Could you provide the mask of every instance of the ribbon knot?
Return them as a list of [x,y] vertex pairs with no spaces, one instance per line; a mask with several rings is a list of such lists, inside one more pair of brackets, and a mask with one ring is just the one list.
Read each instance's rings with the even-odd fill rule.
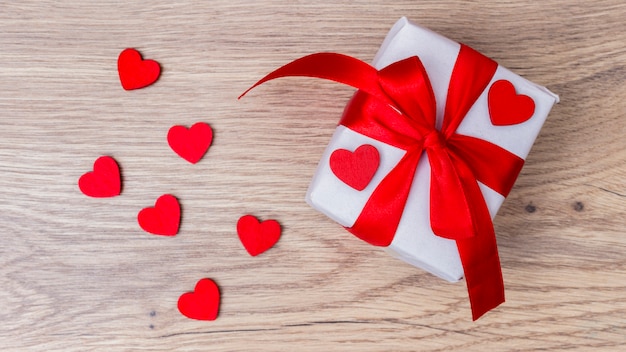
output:
[[456,241],[466,280],[474,320],[504,301],[504,289],[494,230],[489,211],[478,184],[480,182],[506,197],[522,167],[523,160],[503,148],[481,139],[456,133],[457,128],[477,99],[490,83],[497,68],[497,63],[462,44],[451,75],[441,131],[436,129],[436,102],[428,76],[419,58],[411,57],[392,64],[379,71],[363,61],[344,55],[332,53],[317,53],[296,60],[268,74],[242,94],[240,98],[253,88],[272,79],[289,76],[306,76],[327,79],[359,88],[345,110],[340,123],[356,132],[406,151],[403,157],[374,190],[354,224],[348,230],[358,237],[374,245],[387,246],[392,242],[401,218],[412,215],[403,213],[417,168],[424,151],[428,156],[431,171],[430,182],[430,226],[434,234]]
[[435,129],[430,132],[424,136],[423,143],[423,148],[427,150],[430,149],[439,149],[446,148],[446,142],[444,137],[441,132]]

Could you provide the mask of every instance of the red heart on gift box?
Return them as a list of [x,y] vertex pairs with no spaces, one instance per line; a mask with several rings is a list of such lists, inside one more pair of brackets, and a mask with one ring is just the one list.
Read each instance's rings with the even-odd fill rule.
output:
[[213,280],[209,279],[201,279],[196,284],[194,292],[187,292],[180,296],[178,302],[178,309],[183,315],[191,319],[200,320],[216,320],[219,308],[220,298],[219,288]]
[[534,113],[535,104],[532,98],[526,95],[521,94],[517,94],[515,88],[512,83],[506,80],[499,80],[491,85],[488,95],[488,105],[490,117],[492,124],[498,126],[512,125],[524,122],[531,118]]
[[130,90],[142,88],[150,85],[158,79],[161,70],[159,64],[153,60],[143,60],[140,54],[136,49],[128,48],[121,52],[118,58],[118,70],[119,76],[122,86],[125,90]]
[[251,256],[255,256],[266,251],[274,245],[279,240],[281,233],[280,224],[275,220],[266,220],[261,222],[255,217],[251,215],[245,215],[238,220],[237,227],[237,233],[244,247]]
[[366,144],[358,147],[354,152],[344,149],[337,149],[331,154],[329,162],[331,170],[338,178],[349,186],[359,191],[365,189],[375,174],[379,166],[380,158],[378,150],[372,145]]
[[202,122],[198,122],[191,126],[189,129],[184,126],[177,125],[170,128],[167,137],[168,143],[173,151],[184,159],[193,164],[197,163],[207,151],[212,142],[213,134],[211,127],[207,124]]
[[165,194],[158,198],[154,207],[143,208],[138,214],[138,222],[141,228],[147,232],[157,235],[169,236],[173,236],[177,234],[179,228],[180,216],[180,206],[178,201],[173,195]]
[[79,178],[78,185],[82,193],[88,196],[101,198],[104,197],[111,197],[119,195],[121,191],[121,180],[119,167],[115,160],[109,156],[101,156],[93,163],[93,171],[85,173]]

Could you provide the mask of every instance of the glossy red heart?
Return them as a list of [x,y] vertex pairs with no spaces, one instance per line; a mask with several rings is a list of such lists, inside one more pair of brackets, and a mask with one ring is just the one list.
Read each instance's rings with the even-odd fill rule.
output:
[[526,121],[533,116],[535,108],[535,104],[532,98],[526,95],[521,94],[517,94],[515,88],[512,83],[506,80],[499,80],[491,85],[488,95],[488,105],[490,117],[492,124],[498,126],[515,125]]
[[220,294],[218,286],[213,280],[204,278],[198,281],[193,292],[187,292],[180,296],[178,302],[178,310],[185,316],[191,319],[200,320],[215,320],[218,314],[220,301]]
[[141,228],[147,232],[157,235],[172,236],[176,235],[178,232],[180,220],[180,206],[178,200],[173,195],[165,194],[158,198],[154,207],[148,207],[141,210],[138,214],[138,222]]
[[167,137],[168,143],[173,151],[184,159],[193,164],[197,163],[202,158],[209,148],[211,144],[213,136],[213,132],[210,126],[203,122],[198,122],[191,126],[189,129],[184,126],[177,125],[170,128]]
[[280,224],[275,220],[266,220],[261,222],[255,217],[251,215],[245,215],[238,220],[237,227],[237,233],[244,247],[251,256],[256,256],[268,250],[279,240],[281,233]]
[[136,50],[129,47],[121,52],[118,58],[118,70],[119,76],[122,86],[125,90],[130,90],[142,88],[153,84],[159,77],[161,70],[159,64],[153,60],[143,60],[140,53]]
[[119,167],[116,161],[111,156],[101,156],[93,163],[93,171],[85,173],[79,178],[78,185],[82,193],[88,196],[101,198],[106,197],[111,197],[119,195],[121,191],[121,180]]
[[378,150],[372,145],[366,144],[358,147],[354,152],[344,149],[337,149],[331,154],[329,162],[331,170],[338,178],[349,186],[359,191],[365,189],[375,174],[379,166],[380,158]]

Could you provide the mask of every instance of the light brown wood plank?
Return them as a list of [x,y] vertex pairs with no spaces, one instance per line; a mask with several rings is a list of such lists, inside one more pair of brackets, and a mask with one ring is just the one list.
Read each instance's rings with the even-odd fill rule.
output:
[[[580,1],[300,1],[48,1],[9,1],[0,6],[0,267],[0,346],[7,351],[518,351],[615,351],[626,344],[626,46],[626,4],[622,0]],[[370,62],[391,25],[403,15],[453,39],[470,45],[512,70],[560,94],[561,102],[551,113],[514,188],[495,221],[507,291],[507,303],[472,323],[464,283],[450,284],[396,260],[363,243],[303,202],[306,188],[352,90],[341,85],[304,78],[283,79],[261,87],[239,102],[236,97],[267,72],[302,55],[323,51],[341,52]],[[170,125],[208,121],[216,131],[213,146],[200,164],[190,165],[169,150],[165,138]],[[123,194],[111,199],[90,199],[80,193],[75,183],[99,155],[114,155],[123,169]],[[184,213],[179,236],[168,238],[147,235],[136,224],[136,213],[166,192],[180,198]],[[192,321],[177,313],[176,300],[203,276],[217,280],[223,297],[219,318],[213,322]],[[235,231],[236,220],[245,213],[280,220],[284,234],[276,247],[254,259],[243,250]],[[116,70],[117,54],[129,46],[160,62],[164,70],[157,84],[129,93],[121,89]]]

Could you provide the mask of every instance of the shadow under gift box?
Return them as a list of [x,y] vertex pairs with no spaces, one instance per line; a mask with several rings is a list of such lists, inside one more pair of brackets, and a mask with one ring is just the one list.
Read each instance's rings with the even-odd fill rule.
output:
[[[406,152],[401,149],[381,142],[340,125],[336,130],[323,155],[306,195],[306,201],[313,207],[347,228],[352,227],[374,191],[385,177],[398,163]],[[495,144],[525,160],[552,106],[558,102],[558,96],[543,87],[536,85],[499,65],[492,79],[458,127],[455,133],[479,138]],[[384,248],[387,252],[402,260],[451,282],[459,281],[463,276],[463,268],[455,241],[435,235],[430,226],[430,182],[431,172],[428,156],[424,153],[419,162],[402,216],[391,244]],[[430,79],[436,102],[437,128],[441,127],[452,71],[460,50],[460,44],[402,18],[393,26],[374,59],[373,67],[380,69],[398,61],[414,56],[419,57]],[[340,148],[352,151],[365,143],[376,147],[380,156],[380,163],[376,172],[366,188],[360,191],[348,186],[333,173],[329,161],[332,153]],[[487,94],[491,85],[498,80],[507,80],[513,84],[517,94],[526,95],[533,99],[535,105],[534,114],[526,121],[515,125],[495,126],[490,119]],[[505,197],[479,182],[479,186],[493,220]]]

